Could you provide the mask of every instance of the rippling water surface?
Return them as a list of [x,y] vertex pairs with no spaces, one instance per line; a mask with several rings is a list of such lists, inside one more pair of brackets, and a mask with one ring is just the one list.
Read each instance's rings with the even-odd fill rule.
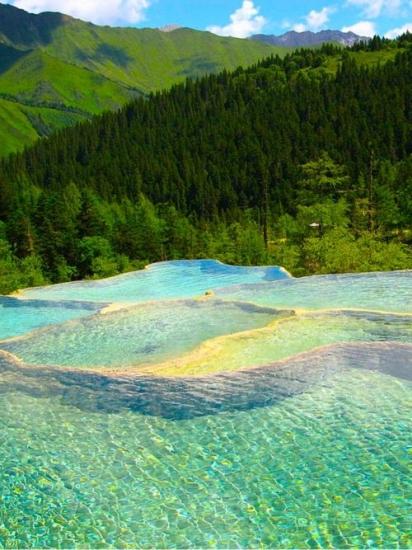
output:
[[229,266],[213,260],[203,260],[199,261],[178,261],[166,262],[150,265],[147,269],[100,281],[77,282],[32,289],[26,291],[25,295],[30,298],[41,299],[70,300],[81,300],[99,302],[139,302],[177,298],[193,297],[214,289],[244,283],[256,283],[267,281],[281,280],[290,278],[289,274],[281,268],[273,267],[247,267]]
[[276,311],[245,304],[208,300],[206,301],[185,301],[172,303],[152,303],[122,310],[106,315],[97,315],[45,330],[3,345],[2,348],[18,356],[27,362],[41,365],[48,364],[82,367],[91,366],[127,366],[164,360],[186,352],[205,340],[221,335],[262,327],[279,315]]
[[226,289],[219,290],[218,294],[224,297],[274,307],[321,309],[362,309],[412,313],[412,271],[404,272],[378,273],[354,275],[335,275],[307,277],[300,279],[289,279],[275,283],[251,284],[242,284]]
[[[335,547],[411,547],[412,451],[412,272],[292,279],[278,268],[230,268],[214,261],[161,263],[143,272],[98,282],[69,284],[27,291],[21,300],[0,297],[0,547],[131,547],[154,548],[234,547],[326,548]],[[203,297],[207,290],[215,290],[217,297]]]
[[0,296],[0,340],[25,334],[35,329],[46,326],[53,325],[77,318],[88,316],[98,311],[99,307],[93,304],[78,302],[57,303],[48,301],[34,300],[19,300],[15,298]]
[[410,546],[411,452],[411,384],[386,375],[349,370],[338,374],[301,394],[264,408],[218,414],[177,422],[154,416],[144,416],[127,409],[118,413],[97,412],[89,413],[55,398],[44,398],[11,392],[1,395],[2,422],[0,515],[3,522],[0,533],[4,545],[69,547],[73,546],[206,547],[266,546],[271,547],[406,547]]

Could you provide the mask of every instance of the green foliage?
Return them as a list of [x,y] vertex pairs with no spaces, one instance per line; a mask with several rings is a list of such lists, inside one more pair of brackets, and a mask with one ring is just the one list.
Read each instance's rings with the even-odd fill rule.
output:
[[17,261],[17,267],[20,277],[18,288],[32,287],[39,286],[47,284],[48,280],[44,275],[42,261],[40,257],[35,255],[31,255]]
[[359,66],[346,51],[336,75],[309,72],[338,53],[327,48],[317,51],[303,50],[284,59],[271,57],[248,69],[212,75],[136,101],[116,113],[107,113],[74,128],[67,128],[19,154],[0,162],[0,212],[2,248],[2,290],[7,291],[25,284],[40,284],[44,278],[56,282],[85,277],[105,277],[158,260],[213,257],[228,263],[247,264],[277,263],[295,274],[358,271],[411,268],[412,212],[412,155],[411,128],[412,50],[398,53],[395,60],[374,68]]
[[297,230],[297,234],[298,238],[302,239],[310,233],[317,232],[322,233],[336,227],[347,227],[349,224],[348,209],[348,205],[345,199],[340,199],[337,203],[330,199],[326,199],[324,203],[317,203],[310,206],[299,205],[296,218]]
[[43,274],[41,261],[39,257],[35,256],[29,256],[20,260],[13,255],[11,249],[10,244],[4,239],[0,237],[0,294],[8,294],[19,288],[35,286],[46,284],[47,281]]
[[80,263],[81,276],[84,278],[91,275],[95,275],[101,278],[115,273],[117,269],[117,264],[115,261],[113,251],[110,243],[107,239],[97,236],[92,237],[85,237],[79,241],[79,247]]
[[269,257],[269,262],[272,264],[284,267],[287,271],[295,276],[301,276],[308,273],[302,265],[302,253],[301,246],[285,239],[281,239],[272,243],[272,248]]
[[163,244],[165,256],[170,259],[182,259],[189,258],[194,256],[194,252],[197,246],[197,232],[192,223],[173,206],[168,206],[160,208],[160,214],[164,222],[163,228],[164,240]]
[[406,269],[412,267],[412,259],[410,251],[405,245],[397,242],[383,243],[367,232],[357,239],[345,228],[335,228],[328,232],[320,238],[313,237],[306,239],[303,245],[303,262],[307,272],[320,273],[337,273],[378,271]]
[[219,224],[215,227],[210,228],[206,235],[201,256],[206,257],[215,258],[227,263],[246,265],[257,265],[264,264],[268,261],[268,256],[261,230],[256,223],[247,218],[241,223],[237,222],[230,225]]
[[17,268],[16,262],[12,255],[10,246],[8,242],[3,239],[0,239],[0,292],[6,294],[18,288],[19,274]]
[[321,156],[317,160],[308,162],[302,166],[302,178],[298,183],[298,199],[299,203],[309,205],[317,202],[321,202],[326,196],[336,198],[348,187],[349,179],[344,168],[333,161],[326,152],[322,152]]

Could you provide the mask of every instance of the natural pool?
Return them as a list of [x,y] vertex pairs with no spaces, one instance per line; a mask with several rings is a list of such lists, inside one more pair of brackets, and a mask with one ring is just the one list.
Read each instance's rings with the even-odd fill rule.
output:
[[251,304],[233,303],[211,299],[202,301],[185,301],[150,303],[127,308],[111,313],[79,319],[61,326],[51,327],[38,333],[4,343],[1,348],[17,356],[27,362],[42,365],[58,365],[80,367],[125,367],[147,363],[154,363],[178,356],[192,349],[202,342],[220,335],[229,334],[263,327],[280,314],[276,310],[258,307]]
[[222,288],[216,292],[220,296],[229,299],[243,301],[250,301],[256,304],[273,307],[286,308],[300,308],[317,310],[322,309],[362,309],[371,311],[412,312],[412,270],[402,272],[374,273],[369,274],[313,276],[299,279],[292,278],[274,283],[250,284],[240,284],[226,289]]
[[60,303],[38,300],[20,300],[10,297],[0,296],[0,340],[29,333],[34,330],[43,327],[65,322],[66,321],[91,315],[99,310],[100,305],[78,302],[72,302]]
[[6,547],[141,547],[145,548],[230,547],[410,547],[411,455],[411,382],[376,372],[366,372],[349,368],[309,386],[305,391],[262,407],[179,420],[141,414],[128,408],[115,412],[100,410],[88,411],[62,398],[10,391],[0,394],[2,421],[0,456],[1,465],[0,539]]
[[343,342],[394,342],[412,343],[412,317],[405,317],[387,314],[366,313],[361,315],[356,312],[331,312],[327,313],[306,313],[283,318],[263,329],[208,341],[193,352],[145,370],[163,376],[196,376],[218,372],[237,371],[244,368],[251,368],[267,364],[315,349]]
[[231,266],[212,260],[197,260],[195,261],[178,261],[164,262],[150,265],[144,270],[139,271],[99,281],[76,282],[31,289],[25,291],[24,295],[29,298],[55,300],[79,300],[97,302],[140,302],[197,296],[218,288],[229,287],[236,284],[248,284],[287,279],[291,276],[282,268],[274,267],[247,267]]
[[[30,300],[0,299],[0,392],[0,547],[137,547],[146,548],[245,547],[411,547],[412,453],[412,272],[289,279],[279,268],[228,268],[216,262],[174,262],[144,271],[134,274],[101,282],[60,285],[23,293]],[[126,308],[102,310],[112,302],[130,303]],[[217,296],[198,298],[214,288]]]

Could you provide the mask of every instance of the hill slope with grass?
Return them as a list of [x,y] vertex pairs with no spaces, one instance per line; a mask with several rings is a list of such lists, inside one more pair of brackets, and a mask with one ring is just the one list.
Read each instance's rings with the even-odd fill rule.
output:
[[75,112],[49,108],[26,105],[13,101],[0,98],[0,151],[3,156],[19,150],[33,143],[40,137],[46,137],[58,129],[68,126],[72,126],[77,122],[84,120],[84,116]]
[[[0,155],[18,150],[51,131],[106,110],[114,110],[135,97],[167,88],[186,79],[254,63],[271,54],[285,55],[289,50],[252,41],[219,37],[210,33],[182,28],[167,33],[154,29],[116,28],[98,26],[56,13],[31,14],[9,5],[0,4],[0,120],[2,121]],[[42,123],[32,124],[36,119],[41,119]]]

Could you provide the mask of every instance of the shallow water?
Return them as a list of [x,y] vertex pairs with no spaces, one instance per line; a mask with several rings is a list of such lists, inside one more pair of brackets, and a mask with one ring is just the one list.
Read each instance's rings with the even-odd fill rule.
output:
[[88,316],[98,311],[98,306],[79,302],[75,303],[60,303],[37,300],[20,300],[15,298],[0,296],[0,340],[24,334],[45,326],[53,325],[77,318]]
[[277,267],[251,267],[229,266],[213,260],[195,260],[193,261],[176,261],[154,264],[143,270],[99,281],[84,281],[31,289],[24,292],[24,296],[28,298],[62,300],[79,300],[101,302],[139,302],[200,296],[208,291],[241,283],[254,283],[286,279],[290,277],[285,271]]
[[244,368],[264,365],[324,346],[345,342],[412,342],[412,317],[404,317],[385,314],[346,312],[332,312],[330,313],[297,315],[290,318],[283,319],[268,328],[209,342],[192,353],[175,360],[152,368],[150,372],[164,376],[196,376],[217,372],[235,371]]
[[411,454],[411,383],[385,374],[348,369],[319,380],[304,392],[262,408],[222,413],[176,422],[156,416],[145,416],[127,409],[117,413],[89,412],[55,398],[36,397],[16,392],[0,394],[2,421],[0,456],[1,517],[0,544],[9,547],[165,547],[169,548],[204,547],[410,547],[410,502],[412,497]]
[[[146,271],[97,282],[68,284],[27,291],[22,295],[43,300],[0,298],[0,519],[0,548],[83,547],[193,548],[197,547],[364,548],[411,548],[412,452],[412,272],[290,279],[278,268],[230,268],[214,261],[159,264]],[[99,310],[111,302],[133,303],[126,308],[101,315]],[[215,288],[218,298],[163,301],[172,298],[193,298]]]
[[77,367],[122,367],[163,361],[189,351],[202,342],[220,335],[263,327],[279,315],[276,311],[247,304],[224,302],[218,300],[188,301],[151,303],[104,315],[99,315],[66,323],[64,326],[52,327],[24,338],[0,344],[0,348],[16,355],[28,363],[43,365],[57,365]]
[[363,309],[377,311],[384,311],[412,313],[412,270],[403,272],[375,273],[368,274],[315,276],[298,279],[291,279],[270,283],[240,285],[225,289],[218,289],[217,294],[222,297],[233,300],[247,301],[266,306],[284,308],[325,309]]
[[329,377],[347,369],[357,369],[382,373],[407,381],[412,381],[412,344],[377,342],[373,343],[340,343],[296,356],[285,361],[278,361],[257,368],[226,372],[220,372],[205,376],[173,376],[163,377],[147,375],[139,371],[130,375],[129,371],[114,373],[105,369],[94,370],[57,368],[24,364],[15,360],[11,356],[0,351],[0,393],[18,391],[30,396],[61,399],[65,404],[76,407],[86,412],[98,412],[117,413],[125,409],[148,416],[160,416],[167,419],[177,421],[226,412],[241,411],[270,406],[288,398],[304,393],[313,386],[325,383]]

